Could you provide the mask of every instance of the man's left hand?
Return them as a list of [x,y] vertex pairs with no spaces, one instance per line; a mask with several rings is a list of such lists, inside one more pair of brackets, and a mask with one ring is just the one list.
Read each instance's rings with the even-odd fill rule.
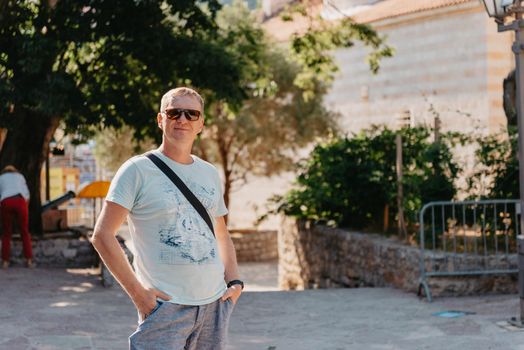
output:
[[230,297],[232,301],[235,305],[242,292],[242,287],[239,285],[234,285],[230,287],[229,287],[224,294],[221,299],[222,301],[226,301]]

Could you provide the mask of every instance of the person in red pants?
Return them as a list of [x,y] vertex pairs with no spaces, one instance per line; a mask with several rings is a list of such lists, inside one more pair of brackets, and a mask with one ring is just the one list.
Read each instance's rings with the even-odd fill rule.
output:
[[7,165],[0,173],[0,211],[2,218],[2,222],[3,232],[1,253],[2,257],[2,266],[5,270],[9,265],[10,257],[10,247],[13,223],[15,220],[20,228],[22,237],[24,254],[27,261],[27,266],[31,268],[34,267],[32,252],[32,245],[31,238],[28,227],[28,203],[30,194],[24,177],[13,165]]

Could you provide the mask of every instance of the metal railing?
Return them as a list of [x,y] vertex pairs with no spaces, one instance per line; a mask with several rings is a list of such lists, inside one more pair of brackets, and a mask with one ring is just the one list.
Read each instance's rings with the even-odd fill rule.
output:
[[518,273],[517,258],[517,236],[520,231],[519,225],[520,205],[519,200],[486,200],[480,201],[445,202],[443,201],[427,203],[421,210],[419,215],[420,231],[420,269],[419,296],[423,288],[428,301],[432,301],[431,291],[428,282],[428,278],[439,276],[457,276]]

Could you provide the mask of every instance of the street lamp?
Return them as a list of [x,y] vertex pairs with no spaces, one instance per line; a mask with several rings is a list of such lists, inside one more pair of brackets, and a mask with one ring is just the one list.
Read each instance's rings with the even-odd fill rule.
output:
[[[510,30],[515,31],[515,41],[512,47],[516,60],[516,105],[518,125],[519,170],[520,194],[520,225],[521,231],[524,227],[524,200],[524,143],[523,139],[524,133],[524,100],[521,96],[524,86],[524,35],[522,31],[524,27],[524,20],[522,19],[524,8],[521,3],[524,0],[483,0],[487,12],[490,17],[494,17],[498,27],[498,32],[502,32]],[[518,254],[519,276],[520,316],[520,320],[515,319],[509,322],[518,327],[524,328],[524,234],[517,237]],[[505,22],[505,17],[514,16],[515,20],[507,24]]]
[[518,1],[512,0],[483,0],[486,10],[489,16],[502,19],[503,18],[509,14],[508,11],[510,6],[517,2]]

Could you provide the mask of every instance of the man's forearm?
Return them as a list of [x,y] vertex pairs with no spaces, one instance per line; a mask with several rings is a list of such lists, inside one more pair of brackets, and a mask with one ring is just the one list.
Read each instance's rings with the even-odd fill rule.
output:
[[232,280],[239,279],[238,264],[237,265],[236,253],[233,242],[229,236],[228,238],[223,241],[221,245],[221,255],[223,260],[225,271],[225,281],[228,282]]
[[92,242],[104,263],[130,297],[134,299],[137,294],[144,288],[137,279],[133,271],[125,253],[115,236],[102,236],[98,237],[95,235]]
[[218,245],[220,256],[224,265],[225,271],[224,279],[227,283],[232,280],[239,279],[239,275],[235,248],[225,223],[224,217],[216,217],[215,233]]

